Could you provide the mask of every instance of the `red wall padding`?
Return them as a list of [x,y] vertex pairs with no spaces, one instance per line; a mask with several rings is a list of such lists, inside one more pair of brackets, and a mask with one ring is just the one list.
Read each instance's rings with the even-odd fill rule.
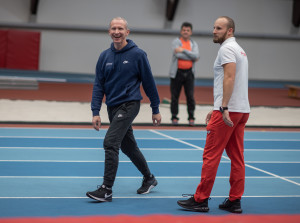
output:
[[9,31],[5,30],[0,30],[0,68],[5,68],[6,66],[6,62],[7,46],[7,32]]
[[[38,70],[39,68],[39,64],[40,42],[40,32],[36,32],[17,30],[7,30],[6,45],[5,65],[3,68],[15,69]],[[1,40],[0,46],[4,42],[1,37],[0,42]]]

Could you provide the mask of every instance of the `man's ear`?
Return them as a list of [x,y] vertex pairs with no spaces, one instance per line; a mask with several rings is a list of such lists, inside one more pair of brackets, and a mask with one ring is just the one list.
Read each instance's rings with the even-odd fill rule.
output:
[[229,28],[227,31],[228,36],[229,35],[233,35],[233,28]]

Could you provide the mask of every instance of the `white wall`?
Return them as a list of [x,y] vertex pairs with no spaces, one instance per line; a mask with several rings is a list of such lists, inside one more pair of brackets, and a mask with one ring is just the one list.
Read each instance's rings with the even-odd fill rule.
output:
[[[37,23],[42,24],[78,25],[96,27],[107,27],[111,17],[121,16],[127,19],[131,28],[146,28],[161,29],[168,28],[179,31],[182,22],[187,21],[193,23],[194,31],[211,32],[215,20],[218,16],[225,15],[232,17],[236,23],[236,34],[252,34],[293,35],[300,36],[300,31],[292,26],[292,10],[293,0],[180,0],[173,23],[165,23],[166,0],[40,0],[37,18]],[[107,33],[52,31],[42,31],[40,70],[49,71],[84,73],[94,73],[95,65],[100,52],[108,47],[111,41]],[[242,47],[247,51],[249,61],[250,79],[273,80],[293,80],[300,81],[300,73],[298,68],[299,60],[300,40],[281,40],[237,38]],[[171,41],[177,35],[154,35],[136,34],[132,32],[129,36],[147,53],[155,76],[167,77],[171,56]],[[196,76],[203,78],[213,78],[212,67],[219,46],[213,43],[210,37],[196,36],[193,38],[198,42],[201,56],[196,68]],[[30,0],[0,0],[0,22],[18,22],[27,23],[29,19]]]

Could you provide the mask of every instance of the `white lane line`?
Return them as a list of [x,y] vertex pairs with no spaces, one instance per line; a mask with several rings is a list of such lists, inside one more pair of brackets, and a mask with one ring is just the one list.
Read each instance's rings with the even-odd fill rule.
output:
[[[277,138],[275,139],[244,139],[244,141],[257,141],[262,142],[267,141],[265,142],[272,141],[277,141],[292,142],[300,142],[300,139],[281,139]],[[191,141],[198,140],[206,140],[206,138],[183,138],[179,137],[178,139],[185,140],[193,140]]]
[[20,139],[18,138],[25,139],[104,139],[104,137],[78,137],[80,136],[76,137],[67,137],[51,136],[0,136],[0,138],[16,138]]
[[[183,197],[181,196],[124,196],[120,197],[112,197],[115,199],[175,199],[173,198],[179,199]],[[91,198],[85,197],[0,197],[0,199],[89,199]],[[255,195],[251,196],[243,196],[243,198],[299,198],[300,196],[300,195],[270,195],[266,196]],[[222,196],[209,196],[212,198],[227,198],[228,196],[229,195],[226,195]]]
[[[0,160],[0,162],[42,162],[59,163],[96,163],[103,163],[106,161],[102,160],[89,161],[85,160]],[[169,161],[146,161],[149,163],[201,163],[204,161],[176,161],[173,160]],[[131,163],[131,161],[129,160],[122,160],[124,161],[119,161],[119,163]],[[228,161],[220,161],[223,163],[231,163]]]
[[[21,136],[9,135],[7,136],[0,136],[0,138],[16,138],[33,139],[38,138],[43,139],[104,139],[104,137],[103,136],[97,137],[99,136],[91,137],[74,136],[66,137],[68,136],[63,137],[59,136]],[[296,142],[300,142],[300,139],[288,139],[284,138],[284,139],[277,138],[275,139],[244,139],[244,141],[273,141]],[[167,138],[145,137],[136,137],[136,139],[141,140],[168,140]],[[206,140],[206,138],[190,138],[180,137],[176,139],[183,140],[193,140],[191,141],[198,140]]]
[[[103,160],[0,160],[0,162],[40,162],[59,163],[101,163],[106,162]],[[153,163],[203,163],[203,161],[197,160],[164,160],[158,161],[160,160],[152,161],[154,160],[150,160],[146,162]],[[269,164],[300,164],[300,161],[245,161],[246,165],[248,163]],[[122,160],[118,162],[121,163],[131,163],[131,161],[127,160]],[[220,161],[220,163],[232,163],[229,161]]]
[[[71,148],[63,147],[0,147],[0,149],[35,149],[48,150],[46,149],[53,150],[95,150],[103,150],[103,148],[81,148],[83,147],[78,148],[70,147]],[[300,149],[244,149],[245,152],[287,152],[299,152],[300,150]],[[188,151],[186,150],[196,151],[200,149],[198,148],[193,148],[195,149],[187,148],[140,148],[140,150],[165,150],[169,151],[178,150],[183,150]]]
[[300,139],[283,139],[277,138],[275,139],[245,139],[245,141],[279,141],[290,142],[288,141],[293,142],[299,142],[300,140]]
[[[103,176],[55,176],[0,176],[0,179],[96,179],[103,178]],[[158,179],[199,179],[202,177],[200,176],[154,176]],[[270,176],[247,176],[244,178],[249,179],[277,179],[276,177]],[[142,176],[120,176],[115,178],[122,179],[142,179]],[[300,179],[300,176],[284,176],[285,178],[296,179]],[[217,179],[229,179],[229,176],[216,176]]]
[[[268,171],[263,170],[259,168],[257,168],[248,164],[245,164],[245,166],[258,171],[275,177],[283,180],[289,182],[298,186],[300,186],[300,183],[298,183],[289,179],[282,177],[278,175],[272,173]],[[202,150],[204,149],[202,148],[189,143],[183,142],[185,141],[179,140],[177,139],[167,135],[159,132],[155,130],[149,130],[152,132],[166,137],[182,143],[187,144],[194,147],[194,148],[198,148]],[[222,158],[229,160],[230,160],[229,157],[222,155]]]
[[[13,138],[30,139],[98,139],[104,139],[104,137],[83,137],[75,136],[69,137],[51,136],[0,136],[0,138]],[[139,137],[135,139],[142,140],[168,140],[165,138],[147,138]],[[205,140],[204,138],[203,140]]]
[[262,152],[260,151],[265,152],[299,152],[300,150],[300,149],[244,149],[244,151],[251,152]]
[[[31,149],[52,150],[85,150],[103,150],[103,148],[78,148],[56,147],[0,147],[0,149]],[[198,149],[184,148],[173,148],[175,149],[169,148],[140,148],[140,150],[187,150],[198,151]]]
[[300,161],[245,161],[245,163],[259,163],[274,164],[299,164],[300,162]]
[[200,150],[203,150],[203,148],[187,142],[181,140],[167,135],[162,133],[155,130],[148,130],[150,131],[157,134],[165,137],[174,141],[180,142],[181,143],[192,147]]
[[298,186],[300,186],[300,183],[298,183],[294,181],[288,179],[272,173],[268,171],[263,170],[259,168],[257,168],[253,166],[246,164],[244,165],[246,166],[253,169],[267,174],[283,180],[289,182]]
[[0,147],[0,149],[23,149],[27,150],[25,149],[44,150],[95,150],[104,149],[102,148],[76,148],[72,147],[74,148],[69,147],[71,148],[66,147],[62,148],[63,147]]

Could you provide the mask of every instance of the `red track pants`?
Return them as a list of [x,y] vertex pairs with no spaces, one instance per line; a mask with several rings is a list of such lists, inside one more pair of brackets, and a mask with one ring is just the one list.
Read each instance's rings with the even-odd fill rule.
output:
[[201,177],[201,181],[196,190],[194,197],[197,202],[201,202],[210,196],[217,172],[218,167],[224,150],[225,149],[227,154],[231,161],[230,184],[231,188],[229,194],[229,200],[241,199],[244,192],[245,180],[244,148],[244,129],[250,113],[242,113],[230,112],[230,118],[234,124],[234,127],[229,127],[224,123],[221,112],[215,110],[212,114],[211,118],[207,126],[207,136],[203,156],[203,163]]

